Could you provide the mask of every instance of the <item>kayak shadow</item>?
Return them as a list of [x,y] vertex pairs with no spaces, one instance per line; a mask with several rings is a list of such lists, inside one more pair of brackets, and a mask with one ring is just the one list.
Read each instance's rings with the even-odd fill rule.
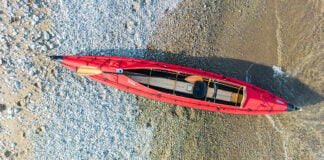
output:
[[[274,69],[273,67],[238,59],[217,57],[218,56],[197,57],[189,55],[184,52],[180,53],[175,53],[158,50],[136,49],[107,49],[103,50],[95,50],[82,52],[77,55],[123,56],[127,57],[138,58],[184,66],[203,70],[219,74],[230,77],[250,83],[273,93],[298,106],[305,106],[312,105],[324,100],[322,96],[298,80],[297,78],[291,77],[283,72],[279,69]],[[144,58],[141,56],[144,55]]]

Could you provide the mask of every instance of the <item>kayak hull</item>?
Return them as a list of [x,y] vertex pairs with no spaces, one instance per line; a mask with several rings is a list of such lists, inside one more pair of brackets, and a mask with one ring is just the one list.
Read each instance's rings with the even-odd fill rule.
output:
[[[168,103],[204,110],[235,114],[271,114],[282,113],[290,111],[298,110],[298,108],[281,98],[267,91],[248,83],[235,79],[217,74],[186,67],[170,64],[152,61],[122,57],[102,56],[56,56],[56,58],[51,58],[59,61],[65,67],[75,71],[80,67],[95,67],[106,73],[91,75],[86,76],[90,78],[105,84],[134,94]],[[244,88],[244,97],[241,104],[236,106],[226,104],[216,103],[204,100],[181,96],[175,94],[167,93],[152,88],[147,85],[140,83],[129,76],[125,74],[110,74],[116,72],[116,69],[123,70],[158,70],[183,74],[198,76],[232,86],[238,86]]]

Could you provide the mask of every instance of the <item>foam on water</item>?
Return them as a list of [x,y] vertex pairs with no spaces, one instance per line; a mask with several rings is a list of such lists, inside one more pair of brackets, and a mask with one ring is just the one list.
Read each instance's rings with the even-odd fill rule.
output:
[[281,67],[277,66],[273,66],[272,68],[274,72],[273,74],[273,78],[275,78],[279,76],[281,76],[285,74],[282,70]]

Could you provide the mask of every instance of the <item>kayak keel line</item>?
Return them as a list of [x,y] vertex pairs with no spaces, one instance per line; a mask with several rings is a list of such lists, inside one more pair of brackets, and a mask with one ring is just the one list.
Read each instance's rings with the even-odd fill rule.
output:
[[204,110],[227,113],[238,114],[272,114],[296,111],[300,111],[301,109],[281,98],[265,90],[251,84],[235,79],[221,75],[196,69],[170,64],[133,58],[106,56],[50,56],[51,59],[58,62],[65,67],[79,74],[113,87],[138,95],[168,103]]

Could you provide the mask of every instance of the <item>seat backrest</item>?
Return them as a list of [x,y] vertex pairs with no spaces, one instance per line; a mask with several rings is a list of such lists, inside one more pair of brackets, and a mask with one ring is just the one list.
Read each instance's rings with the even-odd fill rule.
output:
[[198,81],[194,84],[193,93],[194,98],[200,99],[205,98],[207,90],[207,86],[206,83],[199,81]]

